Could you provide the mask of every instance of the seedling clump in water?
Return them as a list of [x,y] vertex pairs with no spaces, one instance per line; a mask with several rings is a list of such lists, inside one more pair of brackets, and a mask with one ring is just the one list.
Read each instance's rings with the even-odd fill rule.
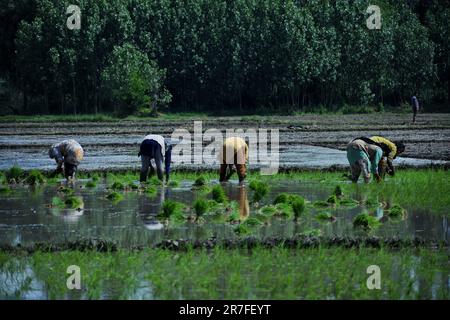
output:
[[306,206],[304,198],[298,197],[298,198],[294,200],[292,204],[291,204],[295,219],[298,219],[304,212],[306,208]]
[[269,187],[267,183],[256,180],[254,180],[250,183],[249,188],[254,191],[253,200],[253,202],[258,202],[262,200],[268,193],[269,189]]
[[38,170],[31,170],[27,176],[24,182],[30,185],[36,185],[45,183],[45,179],[41,172]]
[[117,202],[123,199],[123,195],[115,191],[114,191],[110,193],[106,196],[107,198],[108,199],[114,202]]
[[334,195],[332,195],[327,199],[327,203],[334,205],[338,204],[338,200],[336,195],[332,194]]
[[334,193],[333,193],[337,198],[338,196],[338,198],[343,196],[344,194],[341,186],[339,185],[337,185],[334,190]]
[[206,185],[206,181],[204,177],[203,176],[199,176],[201,177],[197,178],[193,184],[194,187],[202,187]]
[[195,212],[197,218],[198,218],[204,215],[208,210],[208,204],[207,200],[199,198],[199,199],[196,200],[193,205]]
[[23,170],[21,168],[17,166],[14,166],[5,172],[5,174],[6,178],[9,183],[15,183],[19,182],[20,178],[22,178],[23,174]]
[[227,200],[226,194],[221,186],[218,185],[213,187],[212,192],[211,190],[213,200],[214,200],[219,203],[225,203]]
[[162,208],[158,216],[164,219],[179,218],[183,218],[183,215],[181,210],[182,206],[182,204],[172,200],[165,200],[162,205]]
[[365,229],[373,229],[379,226],[380,222],[374,217],[366,213],[362,213],[360,214],[354,218],[353,223],[354,227],[361,227]]
[[403,208],[398,205],[395,205],[389,209],[388,212],[388,216],[393,218],[397,218],[402,217],[405,213],[406,212]]
[[334,221],[336,219],[331,213],[327,212],[321,212],[315,217],[319,220],[324,221],[328,220],[330,221]]
[[64,202],[65,206],[74,209],[78,209],[83,207],[83,202],[82,198],[75,196],[69,196]]
[[89,188],[95,188],[97,185],[95,181],[90,181],[86,183],[86,187]]

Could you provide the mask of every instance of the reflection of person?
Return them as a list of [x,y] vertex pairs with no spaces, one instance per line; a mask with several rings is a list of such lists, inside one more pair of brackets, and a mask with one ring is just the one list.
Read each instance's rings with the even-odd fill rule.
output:
[[64,164],[64,174],[66,179],[74,178],[78,165],[82,161],[84,156],[84,152],[80,144],[76,141],[72,139],[69,139],[53,145],[49,150],[49,157],[57,162],[57,167],[54,174],[62,173],[62,167]]
[[151,163],[151,160],[154,159],[156,166],[157,175],[160,180],[163,181],[163,162],[164,160],[165,167],[166,183],[169,179],[171,158],[172,150],[172,146],[170,142],[166,140],[160,135],[147,135],[142,142],[140,146],[140,150],[138,154],[141,158],[141,164],[140,181],[145,182],[149,173],[150,168],[150,176],[154,174],[154,169]]
[[166,198],[170,198],[170,189],[166,188],[163,185],[162,187],[155,196],[150,198],[146,197],[139,197],[137,201],[138,201],[138,207],[137,211],[143,223],[145,228],[149,230],[156,230],[162,228],[162,224],[158,221],[157,216],[160,212],[164,201]]
[[242,221],[248,218],[250,210],[246,187],[243,185],[242,184],[239,188],[239,196],[238,201],[239,205],[240,219]]
[[244,139],[237,137],[232,137],[225,139],[221,152],[219,153],[220,171],[220,182],[228,181],[233,173],[233,164],[236,168],[237,174],[238,174],[239,182],[243,182],[246,176],[246,162],[248,159],[248,147]]
[[370,182],[371,174],[372,173],[378,182],[381,181],[381,178],[378,171],[378,166],[383,154],[382,149],[377,145],[368,143],[363,140],[358,138],[350,142],[347,146],[347,156],[351,169],[351,179],[353,182],[357,182],[362,171],[364,179],[366,183]]
[[411,104],[413,115],[413,123],[415,123],[417,112],[418,114],[419,108],[419,103],[418,99],[416,96],[416,95],[411,98]]
[[396,175],[395,174],[395,169],[393,165],[393,160],[399,155],[405,151],[405,145],[401,142],[393,142],[383,137],[378,136],[374,136],[369,139],[380,145],[383,151],[383,157],[380,163],[380,176],[383,177],[385,173],[387,173],[392,176]]

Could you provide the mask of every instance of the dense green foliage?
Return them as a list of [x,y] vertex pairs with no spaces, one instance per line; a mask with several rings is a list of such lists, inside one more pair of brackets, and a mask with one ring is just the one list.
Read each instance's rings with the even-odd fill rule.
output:
[[376,3],[381,7],[382,25],[380,30],[370,30],[366,27],[368,0],[343,1],[321,0],[172,0],[81,0],[75,1],[81,10],[81,30],[70,30],[66,27],[68,0],[6,0],[0,9],[0,105],[3,113],[90,113],[114,111],[119,114],[151,114],[171,101],[170,110],[232,110],[246,112],[336,109],[348,105],[401,105],[416,93],[425,105],[444,102],[449,99],[449,51],[450,7],[447,0],[411,1],[383,0]]

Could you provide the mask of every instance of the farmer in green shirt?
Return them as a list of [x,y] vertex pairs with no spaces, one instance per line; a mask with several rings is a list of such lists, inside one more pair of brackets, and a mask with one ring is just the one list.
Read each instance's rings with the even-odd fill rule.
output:
[[357,182],[362,172],[365,183],[369,183],[371,178],[372,173],[377,181],[377,182],[382,181],[378,171],[378,166],[381,159],[382,159],[383,153],[382,149],[378,146],[374,144],[369,143],[360,138],[352,140],[347,147],[347,156],[351,169],[351,175],[350,179],[354,182]]

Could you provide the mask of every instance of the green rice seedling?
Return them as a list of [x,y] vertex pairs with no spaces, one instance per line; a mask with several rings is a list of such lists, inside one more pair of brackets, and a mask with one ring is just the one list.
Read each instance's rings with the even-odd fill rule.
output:
[[273,202],[274,205],[281,203],[288,203],[289,201],[289,194],[285,193],[281,193],[277,195]]
[[163,182],[158,178],[154,176],[152,177],[151,178],[147,180],[146,184],[150,186],[162,186],[163,184]]
[[216,185],[218,186],[214,186],[211,191],[213,200],[214,200],[219,203],[223,203],[227,202],[227,197],[223,189],[220,185]]
[[208,210],[208,201],[204,199],[200,198],[196,200],[195,201],[193,205],[195,212],[197,218],[198,218],[204,215]]
[[45,183],[45,179],[43,175],[39,170],[34,169],[30,171],[25,179],[25,183],[31,185],[36,185]]
[[367,198],[364,203],[366,207],[372,208],[373,207],[378,207],[380,204],[379,200],[375,197],[369,197],[371,198]]
[[179,181],[175,180],[172,180],[168,182],[168,186],[170,187],[174,187],[175,188],[179,186]]
[[139,188],[140,187],[133,182],[129,182],[127,185],[126,189],[131,190],[138,190]]
[[305,212],[306,206],[304,198],[299,197],[292,202],[291,207],[292,205],[292,210],[294,214],[295,219],[297,219]]
[[258,211],[262,214],[266,216],[272,216],[276,214],[277,210],[276,206],[271,205],[267,205],[263,207]]
[[344,194],[341,186],[339,185],[337,185],[334,190],[333,194],[337,197],[339,198],[343,196]]
[[331,204],[326,201],[318,200],[319,201],[315,201],[313,204],[314,207],[319,208],[329,207],[330,205]]
[[113,191],[107,195],[106,198],[114,202],[117,202],[122,200],[123,199],[123,195],[122,194],[117,192],[118,191]]
[[275,216],[281,217],[284,218],[292,218],[293,214],[294,216],[293,210],[291,205],[286,203],[281,203],[279,204],[276,205],[277,212],[276,210]]
[[93,174],[91,177],[92,181],[94,182],[98,182],[99,180],[99,176],[97,174]]
[[11,183],[17,183],[22,178],[24,173],[23,169],[15,165],[5,172],[5,176],[8,182]]
[[235,211],[232,211],[230,215],[226,218],[226,221],[231,223],[235,223],[239,221],[240,221],[240,216],[239,212]]
[[86,187],[89,188],[95,188],[97,185],[98,184],[94,181],[89,181],[86,183]]
[[249,188],[254,191],[253,198],[253,202],[258,202],[260,201],[268,194],[269,188],[268,184],[264,182],[256,180],[254,180],[249,184]]
[[259,220],[262,223],[268,223],[270,220],[271,216],[269,215],[268,215],[261,213],[257,213],[255,216],[255,218]]
[[373,229],[379,226],[380,222],[374,217],[366,213],[361,213],[354,218],[353,222],[353,226],[356,227],[360,227],[368,230]]
[[122,182],[116,181],[110,186],[110,189],[117,191],[118,190],[123,190],[125,189],[125,185]]
[[338,204],[338,200],[337,196],[333,194],[334,195],[329,196],[326,202],[332,205],[336,205]]
[[195,181],[194,180],[193,187],[198,187],[196,188],[202,187],[206,185],[206,179],[202,176],[198,177]]
[[81,197],[74,196],[70,196],[66,198],[64,202],[65,206],[72,209],[77,209],[82,208],[85,206]]
[[251,228],[252,227],[254,227],[262,225],[262,222],[258,219],[254,217],[250,217],[244,221],[243,224],[244,224]]
[[63,186],[59,186],[61,187],[58,187],[57,191],[63,193],[67,195],[69,195],[73,194],[74,190],[72,188]]
[[330,212],[322,211],[321,213],[320,211],[316,217],[316,219],[317,219],[321,221],[330,221],[335,220],[335,218]]
[[161,218],[166,219],[177,218],[181,218],[183,217],[182,210],[181,212],[182,207],[181,203],[171,200],[165,200],[162,205],[161,211],[160,212],[158,216]]
[[322,230],[315,228],[311,229],[308,229],[300,233],[300,235],[308,237],[320,237],[322,234]]
[[6,194],[11,192],[11,188],[8,186],[4,185],[0,185],[0,194]]
[[57,197],[53,197],[52,199],[51,206],[54,207],[63,208],[65,207],[65,203],[61,198]]
[[248,225],[244,224],[245,223],[240,223],[234,228],[234,232],[239,235],[246,235],[251,233],[251,231]]
[[403,217],[406,212],[406,210],[402,208],[402,207],[398,205],[393,205],[388,211],[388,216],[392,218],[398,218]]
[[340,205],[350,207],[355,207],[359,205],[359,202],[353,199],[352,199],[344,198],[346,199],[341,199],[339,202]]

